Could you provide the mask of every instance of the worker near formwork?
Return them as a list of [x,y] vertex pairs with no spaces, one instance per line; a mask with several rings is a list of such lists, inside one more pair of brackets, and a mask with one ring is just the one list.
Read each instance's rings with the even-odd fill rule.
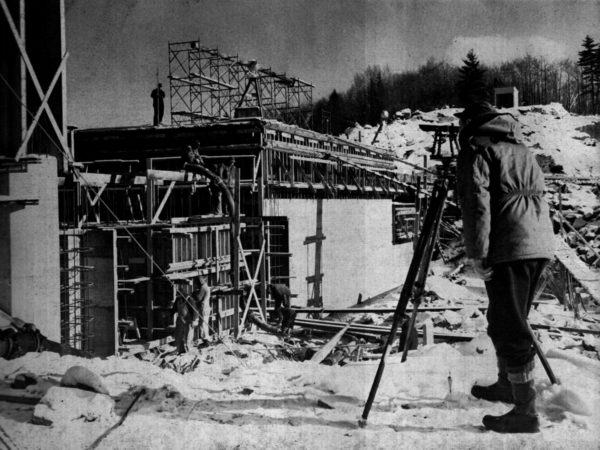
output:
[[190,297],[178,292],[173,308],[173,312],[177,314],[175,325],[175,332],[174,339],[178,354],[187,353],[193,344],[193,331],[194,325],[198,323],[198,311]]
[[153,112],[154,110],[153,122],[154,126],[158,126],[162,121],[164,113],[164,102],[165,94],[162,89],[162,84],[158,83],[157,87],[151,93],[151,97],[153,101]]
[[190,144],[186,147],[185,152],[182,158],[183,163],[195,164],[200,165],[204,165],[204,161],[201,155],[199,154],[200,142],[197,140],[193,148]]
[[[223,210],[222,189],[217,180],[211,178],[208,185],[211,205],[211,214],[218,215],[223,215]],[[213,165],[210,170],[218,176],[220,180],[223,180],[225,172],[225,166],[223,162]]]
[[499,373],[497,382],[489,386],[473,386],[471,394],[481,399],[514,403],[515,407],[508,413],[500,416],[486,415],[483,419],[484,426],[498,432],[514,433],[539,432],[539,421],[536,411],[533,373],[535,350],[527,319],[538,281],[547,262],[553,255],[552,243],[554,239],[548,206],[542,196],[545,187],[543,174],[533,155],[518,139],[518,123],[512,115],[501,113],[486,102],[470,103],[460,115],[459,152],[457,163],[457,192],[463,220],[463,235],[467,254],[477,275],[484,280],[489,300],[487,316],[488,332],[496,352]]
[[[235,158],[232,157],[229,161],[228,164],[225,168],[223,175],[225,177],[225,181],[226,185],[230,192],[232,197],[236,197],[234,192],[235,188],[235,177],[236,163]],[[231,215],[235,212],[233,211],[229,211],[230,207],[229,203],[225,202],[224,209],[226,214]]]
[[200,276],[198,279],[199,287],[191,294],[194,301],[194,304],[197,309],[198,313],[199,336],[203,344],[207,344],[210,336],[209,333],[209,321],[211,310],[211,306],[210,301],[211,291],[204,277]]
[[290,289],[286,286],[282,284],[269,284],[267,287],[267,292],[273,299],[275,303],[275,308],[274,313],[277,318],[277,322],[281,324],[283,320],[284,316],[282,309],[290,310],[290,301],[291,293]]

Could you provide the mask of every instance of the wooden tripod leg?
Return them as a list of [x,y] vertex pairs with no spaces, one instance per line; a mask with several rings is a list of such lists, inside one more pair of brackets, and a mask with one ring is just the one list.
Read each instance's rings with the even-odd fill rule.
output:
[[385,367],[386,358],[395,339],[400,322],[405,313],[408,302],[413,296],[413,289],[418,276],[420,275],[419,282],[420,287],[424,286],[424,276],[426,279],[429,262],[423,258],[431,259],[432,247],[432,236],[436,236],[442,211],[447,194],[447,180],[437,180],[432,198],[427,211],[420,236],[406,277],[394,315],[390,333],[383,349],[381,360],[359,423],[360,426],[365,426],[367,418],[375,398]]

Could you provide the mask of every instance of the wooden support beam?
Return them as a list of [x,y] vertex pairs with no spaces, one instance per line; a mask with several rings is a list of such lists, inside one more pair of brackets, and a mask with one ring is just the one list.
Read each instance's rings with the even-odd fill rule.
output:
[[174,187],[176,182],[175,181],[171,181],[169,186],[163,197],[160,204],[157,209],[151,221],[151,224],[155,224],[157,221],[163,209],[167,202]]
[[[147,255],[146,262],[146,276],[152,279],[154,275],[154,267],[152,229],[152,211],[154,211],[155,196],[154,189],[154,180],[147,178],[146,195],[146,222],[147,220],[145,250]],[[147,319],[146,338],[150,340],[153,338],[154,314],[154,298],[153,283],[149,282],[146,286],[146,315]],[[146,171],[151,170],[153,165],[152,158],[146,159]]]
[[[311,319],[296,319],[295,325],[300,327],[331,332],[337,332],[349,324],[339,322]],[[388,335],[391,330],[391,326],[381,326],[354,324],[350,324],[348,332],[354,334],[370,336],[377,336]],[[470,341],[478,335],[474,333],[456,333],[439,330],[434,331],[434,339],[457,342],[464,341]],[[422,330],[418,330],[418,334],[422,335]]]
[[311,361],[317,363],[321,363],[329,354],[335,347],[348,329],[349,329],[350,325],[348,324],[343,328],[324,346],[315,353],[311,359]]
[[32,121],[23,138],[23,140],[14,159],[18,161],[27,149],[27,145],[34,131],[43,112],[48,104],[49,99],[60,76],[64,74],[64,70],[66,65],[66,61],[68,57],[68,53],[65,53],[59,66],[48,88],[36,113]]
[[[321,273],[317,275],[312,275],[305,277],[307,283],[320,283],[320,282],[324,276],[324,275],[325,274]],[[321,309],[319,308],[314,308],[317,309]]]
[[[239,267],[239,252],[240,250],[238,244],[240,240],[240,205],[241,201],[240,188],[240,177],[241,173],[240,168],[235,167],[232,174],[229,175],[234,177],[234,190],[233,194],[234,200],[234,210],[232,213],[232,221],[233,233],[231,234],[232,240],[230,244],[231,246],[231,254],[233,257],[231,264],[232,283],[234,290],[238,291],[240,286]],[[234,337],[238,338],[239,334],[240,319],[239,318],[239,303],[240,294],[234,294],[234,308],[233,312],[234,320]]]

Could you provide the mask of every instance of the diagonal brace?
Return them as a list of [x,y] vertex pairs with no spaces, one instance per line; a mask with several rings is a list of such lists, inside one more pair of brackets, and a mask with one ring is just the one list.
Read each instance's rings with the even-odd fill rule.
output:
[[53,78],[35,115],[17,152],[14,159],[18,161],[25,152],[27,148],[27,145],[34,131],[43,112],[48,104],[49,99],[60,76],[64,74],[67,59],[69,55],[67,51],[64,56]]

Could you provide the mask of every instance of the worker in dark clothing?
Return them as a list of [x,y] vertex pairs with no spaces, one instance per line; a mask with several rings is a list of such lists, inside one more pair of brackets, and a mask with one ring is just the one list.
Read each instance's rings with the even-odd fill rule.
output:
[[153,121],[154,126],[158,126],[162,121],[164,113],[164,102],[165,94],[163,90],[161,89],[162,85],[160,82],[158,85],[151,93],[151,97],[153,101],[153,108],[154,112]]
[[488,428],[501,433],[539,432],[539,421],[535,407],[536,392],[534,388],[533,369],[535,350],[531,333],[527,321],[537,283],[547,262],[553,255],[553,235],[548,206],[542,196],[545,187],[543,174],[534,157],[518,138],[518,123],[512,115],[501,113],[484,101],[467,106],[459,116],[461,128],[459,136],[460,150],[457,161],[457,191],[463,222],[463,235],[467,254],[477,275],[485,281],[489,302],[487,315],[489,335],[495,348],[499,371],[498,381],[490,386],[473,386],[471,393],[477,398],[516,404],[512,411],[500,416],[485,415],[482,423]]
[[267,292],[272,298],[275,302],[275,308],[274,312],[278,323],[282,323],[284,316],[282,311],[282,307],[286,309],[290,309],[290,302],[291,292],[288,287],[282,284],[269,284],[267,288]]
[[194,326],[198,321],[198,308],[195,307],[193,299],[178,292],[173,308],[173,312],[177,314],[175,326],[175,345],[179,354],[186,353],[193,344],[193,330]]

